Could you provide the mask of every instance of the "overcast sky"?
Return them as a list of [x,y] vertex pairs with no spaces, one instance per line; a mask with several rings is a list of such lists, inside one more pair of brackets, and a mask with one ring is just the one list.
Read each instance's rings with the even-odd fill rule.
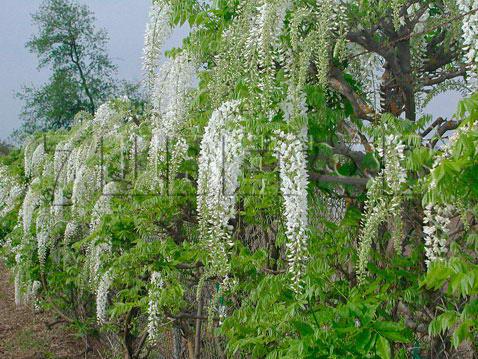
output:
[[[37,71],[37,59],[25,49],[24,45],[35,31],[32,25],[30,14],[36,11],[41,0],[2,0],[2,9],[0,13],[0,139],[5,139],[16,128],[20,125],[19,114],[21,110],[21,102],[14,97],[14,93],[20,89],[23,84],[30,84],[39,85],[48,79],[49,74],[48,70]],[[118,78],[132,81],[141,79],[141,60],[144,30],[148,15],[150,0],[84,0],[80,2],[87,4],[95,14],[98,26],[106,28],[110,36],[109,53],[114,63],[118,65]],[[437,97],[427,110],[435,115],[448,116],[455,112],[459,95],[452,93]],[[181,39],[186,31],[181,29],[174,32],[172,37],[166,44],[166,48],[180,45]]]
[[[36,29],[32,26],[31,15],[38,7],[41,2],[40,0],[1,0],[2,9],[0,13],[0,139],[5,139],[16,128],[20,126],[19,114],[21,110],[21,101],[13,97],[14,93],[20,89],[23,84],[29,84],[40,85],[49,78],[49,73],[47,69],[37,70],[37,60],[35,56],[27,51],[24,46]],[[106,29],[110,37],[109,47],[108,51],[113,61],[118,67],[118,78],[133,81],[139,80],[141,76],[141,61],[144,30],[148,15],[150,0],[81,0],[81,3],[88,5],[95,14],[98,26]],[[182,37],[186,31],[181,29],[174,32],[171,38],[166,44],[165,49],[180,45]]]

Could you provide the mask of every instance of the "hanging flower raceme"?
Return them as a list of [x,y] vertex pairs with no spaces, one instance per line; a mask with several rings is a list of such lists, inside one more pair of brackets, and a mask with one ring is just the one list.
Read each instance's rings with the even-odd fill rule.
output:
[[35,178],[31,183],[24,198],[20,214],[22,218],[23,224],[23,229],[25,236],[29,231],[33,216],[34,211],[40,202],[40,197],[39,193],[35,190],[35,186],[37,186],[40,182],[40,178]]
[[74,182],[73,181],[72,198],[73,212],[83,215],[83,209],[82,205],[90,199],[94,193],[98,188],[100,181],[99,170],[96,168],[92,168],[85,164],[80,166],[76,174]]
[[102,266],[102,258],[106,256],[111,254],[112,247],[111,244],[111,240],[112,239],[108,238],[100,243],[91,243],[87,249],[87,260],[89,275],[90,284],[94,287],[100,282],[99,274],[101,270]]
[[291,0],[265,0],[260,2],[257,8],[256,14],[251,20],[249,33],[245,43],[245,55],[247,59],[248,68],[251,73],[247,78],[249,79],[253,78],[262,93],[260,97],[264,110],[269,107],[269,98],[270,94],[274,89],[274,81],[276,70],[276,62],[280,63],[284,61],[280,48],[280,37],[283,31],[285,17],[287,12],[291,5]]
[[348,25],[348,19],[346,10],[346,6],[342,4],[338,4],[338,5],[335,9],[333,16],[333,30],[337,38],[334,49],[334,57],[341,61],[346,61],[348,39],[347,41]]
[[152,136],[149,149],[148,156],[148,161],[150,169],[152,172],[153,182],[154,186],[161,186],[162,182],[161,180],[160,165],[166,162],[167,152],[169,148],[169,143],[167,143],[167,139],[165,133],[158,128],[154,128],[152,132]]
[[390,229],[395,247],[399,252],[403,235],[401,221],[402,188],[406,180],[406,172],[402,165],[404,158],[404,147],[399,138],[393,135],[389,135],[384,137],[382,141],[378,141],[377,148],[377,152],[383,163],[383,168],[378,175],[369,181],[369,187],[367,193],[367,199],[365,203],[365,213],[362,222],[362,229],[359,240],[357,273],[360,281],[364,281],[366,274],[366,269],[369,258],[370,249],[373,241],[376,237],[380,225],[389,219],[392,225]]
[[171,137],[174,137],[183,124],[185,119],[189,104],[189,92],[192,88],[193,80],[196,69],[187,53],[183,52],[173,59],[169,60],[162,65],[155,82],[154,91],[151,96],[155,118],[155,125]]
[[58,185],[65,185],[67,182],[67,166],[69,157],[72,151],[72,142],[63,142],[65,143],[60,142],[55,149],[53,163],[54,161],[54,174],[55,180]]
[[38,295],[41,288],[41,282],[37,280],[36,280],[32,282],[31,289],[29,295],[29,300],[32,304],[34,311],[37,312],[40,310],[40,300]]
[[297,135],[290,133],[278,132],[277,135],[278,140],[276,152],[276,157],[278,158],[280,178],[280,187],[284,202],[284,216],[286,220],[286,235],[288,240],[287,247],[287,257],[289,264],[289,272],[292,277],[292,289],[297,292],[301,290],[301,283],[307,257],[308,233],[307,235],[308,217],[307,188],[308,186],[307,163],[304,143]]
[[159,0],[153,2],[150,12],[149,21],[146,28],[145,35],[143,55],[143,68],[146,78],[147,85],[150,90],[153,86],[158,66],[162,48],[165,41],[172,31],[170,24],[171,8],[167,1]]
[[97,322],[100,324],[105,324],[108,320],[107,311],[108,299],[108,295],[112,281],[112,276],[110,271],[105,272],[100,279],[96,294],[96,302]]
[[463,19],[462,32],[463,30],[463,41],[466,63],[470,65],[474,72],[474,76],[478,75],[478,13],[475,11],[478,7],[478,0],[457,0],[457,4],[462,14],[466,14]]
[[425,243],[426,263],[428,268],[432,262],[442,258],[448,252],[447,243],[449,234],[448,227],[452,215],[456,213],[457,208],[453,205],[449,203],[450,199],[441,197],[441,194],[445,192],[439,187],[439,183],[441,168],[446,160],[450,159],[455,151],[461,151],[461,147],[460,140],[478,130],[478,122],[467,123],[457,128],[446,144],[442,149],[442,151],[435,159],[430,173],[429,194],[433,193],[434,195],[425,207],[423,220],[424,224],[423,229]]
[[453,213],[454,207],[449,205],[446,206],[429,204],[425,207],[424,214],[424,225],[423,230],[425,238],[425,244],[426,264],[428,268],[432,262],[442,258],[447,253],[448,227],[452,213]]
[[28,143],[25,147],[24,152],[24,168],[26,177],[31,177],[37,175],[41,172],[42,166],[46,157],[45,146],[44,141],[38,144],[34,141]]
[[[100,283],[102,279],[98,278],[102,265],[102,257],[106,254],[111,254],[111,239],[108,238],[99,243],[91,242],[87,250],[87,254],[89,267],[89,274],[90,282],[94,285]],[[116,194],[117,186],[115,182],[110,182],[105,185],[102,193],[96,202],[92,211],[89,227],[90,231],[93,232],[98,229],[104,215],[112,213],[111,206],[111,198]]]
[[38,212],[36,223],[36,234],[38,255],[40,266],[42,273],[44,270],[48,248],[49,248],[49,237],[51,224],[50,211],[48,207],[41,207]]
[[55,182],[54,195],[52,207],[52,210],[56,220],[61,220],[67,201],[64,194],[64,190],[65,186],[69,183],[68,179],[68,164],[69,158],[72,153],[72,142],[66,142],[64,143],[60,143],[56,146],[54,156],[53,163],[54,173],[53,171]]
[[33,138],[28,139],[24,145],[23,152],[24,172],[26,177],[31,177],[32,171],[31,165],[32,163],[31,158],[34,150],[35,142]]
[[103,216],[111,213],[111,200],[113,196],[117,195],[117,184],[114,182],[108,182],[104,187],[102,193],[96,202],[93,208],[89,227],[92,232],[96,230],[100,224]]
[[22,301],[22,283],[21,262],[21,256],[18,252],[15,256],[15,264],[16,262],[14,273],[15,271],[14,286],[15,302],[16,306],[17,306],[21,305]]
[[161,294],[164,284],[162,276],[160,272],[152,272],[150,283],[151,287],[148,294],[149,301],[148,310],[148,329],[149,339],[153,341],[158,340],[159,331],[159,327],[161,323],[161,312],[159,306],[159,302]]
[[[92,139],[84,142],[78,147],[73,150],[68,161],[68,171],[67,178],[73,180],[72,194],[71,198],[74,212],[80,215],[84,215],[82,204],[91,199],[96,191],[102,189],[104,182],[105,165],[102,163],[92,166],[87,162],[95,157],[100,159],[103,155],[102,140],[100,136],[94,136]],[[99,126],[95,131],[103,135],[108,136],[108,132],[115,132],[115,126],[108,122],[115,117],[105,117],[97,115],[96,119]],[[105,113],[110,112],[106,110],[98,113]]]
[[65,244],[68,244],[79,238],[79,237],[81,233],[81,226],[78,222],[74,221],[71,221],[66,224],[64,235],[64,240]]
[[99,106],[92,121],[94,138],[100,140],[101,142],[101,138],[105,138],[111,135],[117,135],[118,130],[121,125],[121,119],[116,111],[109,102],[105,102]]
[[64,208],[67,204],[67,200],[64,194],[64,189],[61,185],[57,185],[54,190],[54,196],[52,206],[52,212],[55,217],[56,221],[58,221],[62,220],[62,217]]
[[317,75],[318,83],[325,88],[328,84],[328,77],[330,57],[330,52],[332,36],[332,31],[334,27],[334,2],[331,0],[317,0],[318,11],[317,12],[319,27],[315,30],[317,34],[316,57],[315,61],[317,69]]
[[24,190],[16,178],[12,176],[8,173],[7,167],[0,165],[0,218],[4,216],[13,209],[17,201],[20,197]]
[[159,128],[154,128],[151,140],[148,155],[148,163],[152,179],[152,187],[159,187],[162,191],[167,187],[171,190],[170,186],[174,184],[174,179],[175,179],[182,161],[187,158],[188,144],[183,138],[179,137],[175,139],[165,135]]
[[166,170],[169,174],[169,178],[166,181],[171,184],[180,163],[187,150],[184,141],[177,138],[179,132],[183,127],[186,117],[190,100],[189,95],[189,91],[192,87],[192,83],[195,69],[187,54],[184,53],[177,56],[163,65],[156,80],[155,89],[152,98],[155,125],[150,143],[149,156],[149,166],[153,173],[154,182],[162,187],[164,184],[162,180],[166,177]]
[[228,249],[232,244],[230,233],[232,229],[228,222],[235,217],[236,190],[239,185],[239,177],[244,156],[244,150],[242,145],[243,135],[241,124],[242,120],[239,109],[240,101],[228,101],[214,111],[210,119],[200,146],[198,185],[198,208],[201,237],[209,253],[208,263],[210,274],[224,277],[229,272]]
[[257,55],[260,65],[266,72],[268,67],[272,66],[273,52],[277,49],[280,35],[281,35],[287,10],[291,7],[291,0],[264,0],[257,8],[257,15],[252,21],[249,35],[247,39],[246,47],[249,57]]

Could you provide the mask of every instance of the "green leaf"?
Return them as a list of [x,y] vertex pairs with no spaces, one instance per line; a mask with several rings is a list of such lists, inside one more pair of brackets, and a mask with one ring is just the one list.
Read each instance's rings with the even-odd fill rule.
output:
[[409,334],[405,328],[401,324],[393,322],[375,322],[373,326],[380,335],[392,341],[403,343],[406,343],[410,342]]
[[313,328],[308,324],[304,322],[296,321],[294,321],[293,324],[294,326],[301,336],[302,337],[308,336],[312,336],[314,332]]
[[437,335],[443,333],[454,325],[458,319],[458,314],[454,311],[447,311],[437,317],[433,320],[432,321],[429,326],[429,333],[432,335]]
[[466,321],[461,324],[458,327],[454,332],[452,336],[452,343],[454,348],[457,348],[464,340],[471,339],[471,328],[473,324],[471,321]]
[[438,289],[443,286],[445,282],[454,272],[449,268],[442,262],[434,262],[431,266],[424,281],[420,284],[423,286],[424,285],[429,289]]
[[369,329],[363,329],[360,333],[356,338],[356,345],[358,350],[364,353],[368,353],[373,346],[374,343],[376,338],[376,334],[374,333]]
[[390,359],[391,357],[391,349],[389,341],[384,337],[380,336],[377,341],[376,344],[376,350],[378,355],[383,359]]
[[380,166],[380,164],[379,162],[373,153],[368,153],[363,157],[362,164],[361,162],[362,169],[365,169],[378,170]]

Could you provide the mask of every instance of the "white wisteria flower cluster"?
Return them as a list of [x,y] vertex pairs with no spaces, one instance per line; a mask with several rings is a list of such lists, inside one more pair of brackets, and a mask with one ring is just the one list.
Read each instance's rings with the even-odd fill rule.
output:
[[49,246],[49,237],[51,224],[50,221],[50,212],[48,207],[41,207],[37,216],[36,223],[36,235],[38,255],[40,266],[41,271],[44,271],[47,253]]
[[149,148],[148,157],[148,161],[150,169],[152,173],[154,184],[158,185],[162,185],[161,177],[162,179],[162,174],[160,170],[160,165],[165,163],[167,154],[166,151],[169,146],[167,139],[166,133],[160,128],[157,127],[152,130],[152,135]]
[[[30,177],[35,176],[41,172],[44,162],[46,153],[45,152],[45,146],[44,142],[38,143],[33,140],[27,144],[25,148],[24,155],[24,164],[25,176]],[[31,151],[32,147],[35,150]]]
[[17,200],[23,193],[24,189],[16,178],[10,175],[6,167],[0,164],[0,217],[2,217],[12,210]]
[[72,143],[68,141],[66,142],[62,142],[58,143],[55,149],[53,161],[54,165],[54,175],[59,184],[64,184],[67,180],[67,165],[69,157],[72,151]]
[[103,145],[103,140],[114,138],[120,139],[120,135],[118,131],[121,124],[121,119],[110,103],[107,102],[101,105],[97,110],[94,118],[79,129],[78,136],[83,136],[89,129],[93,136],[76,147],[73,147],[69,153],[66,165],[66,183],[73,181],[72,194],[72,198],[73,209],[76,211],[78,206],[90,199],[96,190],[100,190],[104,184],[101,180],[105,172],[105,167],[100,164],[92,166],[87,163],[93,158],[101,158],[104,152]]
[[75,221],[72,220],[67,223],[65,229],[64,236],[64,240],[65,244],[69,244],[70,243],[78,237],[81,233],[81,227],[79,223]]
[[162,65],[157,76],[155,83],[154,91],[151,96],[153,107],[155,124],[169,136],[173,137],[183,124],[187,113],[189,102],[189,93],[193,84],[193,80],[196,70],[192,61],[185,51],[174,58],[167,61]]
[[381,177],[370,181],[364,208],[365,213],[361,223],[362,227],[359,240],[357,272],[360,283],[364,280],[366,275],[366,270],[369,259],[369,254],[372,242],[376,238],[379,227],[387,216],[387,200],[384,196],[383,186]]
[[404,151],[405,147],[399,138],[394,135],[387,135],[382,140],[377,140],[377,152],[383,163],[383,167],[377,176],[370,180],[365,205],[365,214],[362,220],[362,229],[360,235],[359,241],[357,270],[359,281],[363,281],[366,275],[366,271],[371,245],[378,232],[379,226],[390,218],[392,239],[396,250],[400,251],[402,236],[403,238],[401,217],[402,193],[402,188],[406,181],[406,172],[402,164],[405,158]]
[[108,300],[108,295],[110,287],[112,283],[112,276],[110,271],[106,271],[102,276],[99,282],[96,294],[96,304],[97,322],[100,324],[105,324],[108,320],[107,310]]
[[[68,165],[69,159],[72,153],[72,143],[69,141],[58,143],[55,149],[53,160],[53,171],[55,183],[53,203],[52,210],[54,215],[57,220],[61,220],[64,212],[64,209],[67,204],[67,200],[64,193],[66,185],[70,182],[68,176]],[[75,175],[71,175],[72,178]]]
[[[56,225],[68,219],[64,234],[65,245],[97,230],[105,214],[111,213],[110,201],[116,190],[116,184],[109,181],[102,190],[100,185],[104,184],[108,179],[105,163],[110,159],[102,157],[111,155],[108,148],[108,141],[118,141],[129,134],[134,125],[125,123],[125,115],[117,110],[116,102],[107,102],[99,107],[94,117],[77,124],[71,131],[71,136],[58,142],[52,151],[45,151],[48,138],[30,140],[24,150],[24,165],[28,184],[25,191],[16,177],[9,177],[6,169],[0,165],[0,210],[3,217],[16,203],[16,198],[25,192],[19,215],[20,224],[15,230],[21,240],[19,244],[12,246],[13,240],[9,245],[16,258],[15,275],[15,290],[17,303],[23,302],[23,292],[34,291],[34,287],[24,285],[31,260],[27,257],[23,258],[22,251],[32,245],[36,247],[41,273],[46,269],[47,254],[54,249],[51,234]],[[98,234],[86,246],[87,258],[84,264],[84,271],[88,273],[93,289],[97,296],[98,314],[98,321],[103,322],[106,317],[106,306],[108,289],[111,283],[109,271],[102,275],[107,268],[103,260],[106,254],[111,253],[111,238],[101,238]],[[54,184],[53,199],[48,197],[42,187],[51,180]],[[101,188],[102,192],[91,210],[90,205]],[[31,227],[35,221],[35,232]],[[71,199],[67,197],[71,191]]]
[[100,275],[102,267],[102,258],[106,255],[112,254],[111,253],[112,248],[111,241],[108,237],[106,240],[100,243],[91,243],[87,249],[87,261],[89,274],[90,283],[93,287],[98,286],[101,280]]
[[102,137],[113,136],[117,136],[120,125],[120,123],[117,112],[115,110],[109,102],[104,102],[96,111],[95,116],[91,123],[94,128],[94,133],[96,140]]
[[228,222],[235,217],[236,191],[239,185],[239,177],[245,153],[242,143],[244,135],[241,125],[242,119],[240,112],[240,101],[234,100],[225,103],[213,112],[206,129],[200,146],[198,184],[198,204],[199,222],[202,239],[209,252],[209,269],[216,275],[224,277],[229,272],[228,255],[228,247],[232,246],[230,234],[232,228]]
[[14,271],[15,272],[14,283],[14,291],[15,305],[18,306],[22,304],[22,289],[21,260],[21,256],[18,252],[15,256],[15,263],[16,263]]
[[308,185],[307,164],[306,154],[303,141],[297,136],[291,133],[277,132],[278,140],[276,154],[278,160],[280,176],[280,187],[284,202],[284,216],[286,220],[286,235],[288,240],[287,247],[287,257],[289,264],[289,271],[292,276],[292,288],[296,291],[301,290],[301,282],[307,257],[308,233],[307,235],[308,215],[307,189]]
[[384,143],[378,142],[377,149],[378,155],[382,158],[384,166],[382,173],[389,189],[388,192],[392,195],[401,192],[401,185],[406,182],[406,172],[401,163],[405,158],[404,152],[405,148],[404,144],[401,141],[397,135],[389,135],[385,137]]
[[321,25],[320,29],[316,30],[317,42],[316,57],[315,61],[317,69],[317,79],[319,84],[326,88],[328,81],[328,77],[330,57],[329,53],[331,44],[332,35],[332,31],[336,24],[334,22],[334,6],[336,6],[333,0],[317,0],[317,12],[318,20]]
[[20,214],[23,222],[23,229],[25,236],[29,232],[32,221],[33,215],[36,208],[40,203],[41,199],[40,195],[37,191],[35,187],[40,183],[40,178],[35,178],[30,184],[28,188],[27,192],[24,198]]
[[161,323],[161,317],[162,319],[159,303],[160,298],[162,290],[164,286],[164,282],[162,276],[160,272],[153,272],[151,276],[150,283],[151,287],[148,294],[148,331],[149,339],[153,341],[158,339],[159,331],[159,327]]
[[192,87],[194,75],[196,70],[192,62],[187,53],[183,53],[168,61],[161,67],[152,96],[154,126],[148,155],[149,159],[149,165],[152,170],[154,183],[160,184],[163,188],[164,183],[160,180],[166,177],[164,171],[160,171],[160,164],[165,165],[166,161],[169,161],[169,177],[167,180],[171,184],[179,165],[186,152],[185,148],[185,142],[179,137],[179,133],[184,125],[190,101],[189,91]]
[[161,51],[165,41],[170,34],[172,30],[170,25],[171,7],[166,1],[161,0],[159,1],[154,1],[150,10],[149,19],[146,29],[145,34],[143,56],[143,68],[146,78],[147,85],[150,89],[153,87],[156,75],[156,71],[159,65],[159,60],[161,55]]
[[37,313],[40,309],[40,302],[39,297],[38,295],[41,288],[41,282],[37,280],[33,281],[31,289],[31,299],[33,306],[34,309]]
[[35,312],[39,312],[40,310],[40,302],[39,295],[38,295],[42,285],[40,281],[36,280],[34,281],[33,281],[29,284],[24,298],[24,302],[27,302],[31,304]]
[[[448,225],[450,222],[450,218],[456,211],[456,206],[444,200],[440,202],[438,198],[433,198],[431,202],[427,204],[424,210],[423,229],[425,244],[426,258],[426,263],[428,268],[432,262],[443,257],[448,251],[447,245],[448,237]],[[459,143],[460,138],[469,134],[478,129],[478,122],[467,123],[458,127],[442,149],[441,153],[435,158],[430,174],[430,178],[429,191],[440,192],[437,181],[440,176],[438,169],[447,159],[451,158]],[[454,204],[459,206],[459,202]]]
[[347,49],[348,41],[346,37],[349,29],[348,26],[348,18],[346,10],[346,6],[343,4],[339,4],[334,8],[333,21],[333,29],[336,34],[337,38],[334,50],[334,56],[340,61],[346,61]]
[[441,205],[428,204],[424,210],[424,223],[423,230],[425,238],[425,244],[426,264],[428,268],[431,263],[443,257],[447,253],[448,227],[450,221],[450,217],[453,213],[454,207],[450,205],[445,206]]
[[277,49],[279,44],[279,38],[282,32],[283,27],[286,14],[291,5],[291,0],[268,0],[260,2],[257,8],[257,14],[252,20],[250,31],[246,44],[246,48],[249,57],[258,56],[259,64],[263,72],[268,72],[273,63],[272,62],[274,53]]
[[474,72],[475,81],[478,74],[478,13],[475,11],[478,7],[478,0],[457,0],[457,4],[460,10],[464,14],[466,14],[463,19],[462,29],[463,33],[463,41],[465,56],[465,60],[472,68]]
[[100,182],[100,168],[93,168],[85,163],[80,165],[77,172],[75,174],[75,178],[73,183],[72,192],[72,200],[73,210],[79,210],[81,206],[85,201],[91,197],[94,192],[91,190],[97,190],[99,186]]
[[113,196],[118,195],[118,187],[116,182],[108,182],[103,188],[102,193],[96,202],[92,210],[91,219],[89,227],[92,232],[96,230],[100,224],[103,216],[107,214],[111,213],[111,200]]

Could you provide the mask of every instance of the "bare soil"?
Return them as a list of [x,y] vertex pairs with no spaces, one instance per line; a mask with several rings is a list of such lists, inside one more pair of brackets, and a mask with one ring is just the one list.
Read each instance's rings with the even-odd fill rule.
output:
[[50,329],[47,325],[56,322],[57,318],[52,313],[35,313],[30,307],[26,306],[16,307],[14,300],[14,294],[13,279],[9,270],[0,261],[0,359],[34,359],[87,358],[89,359],[98,358],[94,353],[90,352],[85,353],[85,346],[83,340],[75,336],[73,332],[63,323],[53,325]]

